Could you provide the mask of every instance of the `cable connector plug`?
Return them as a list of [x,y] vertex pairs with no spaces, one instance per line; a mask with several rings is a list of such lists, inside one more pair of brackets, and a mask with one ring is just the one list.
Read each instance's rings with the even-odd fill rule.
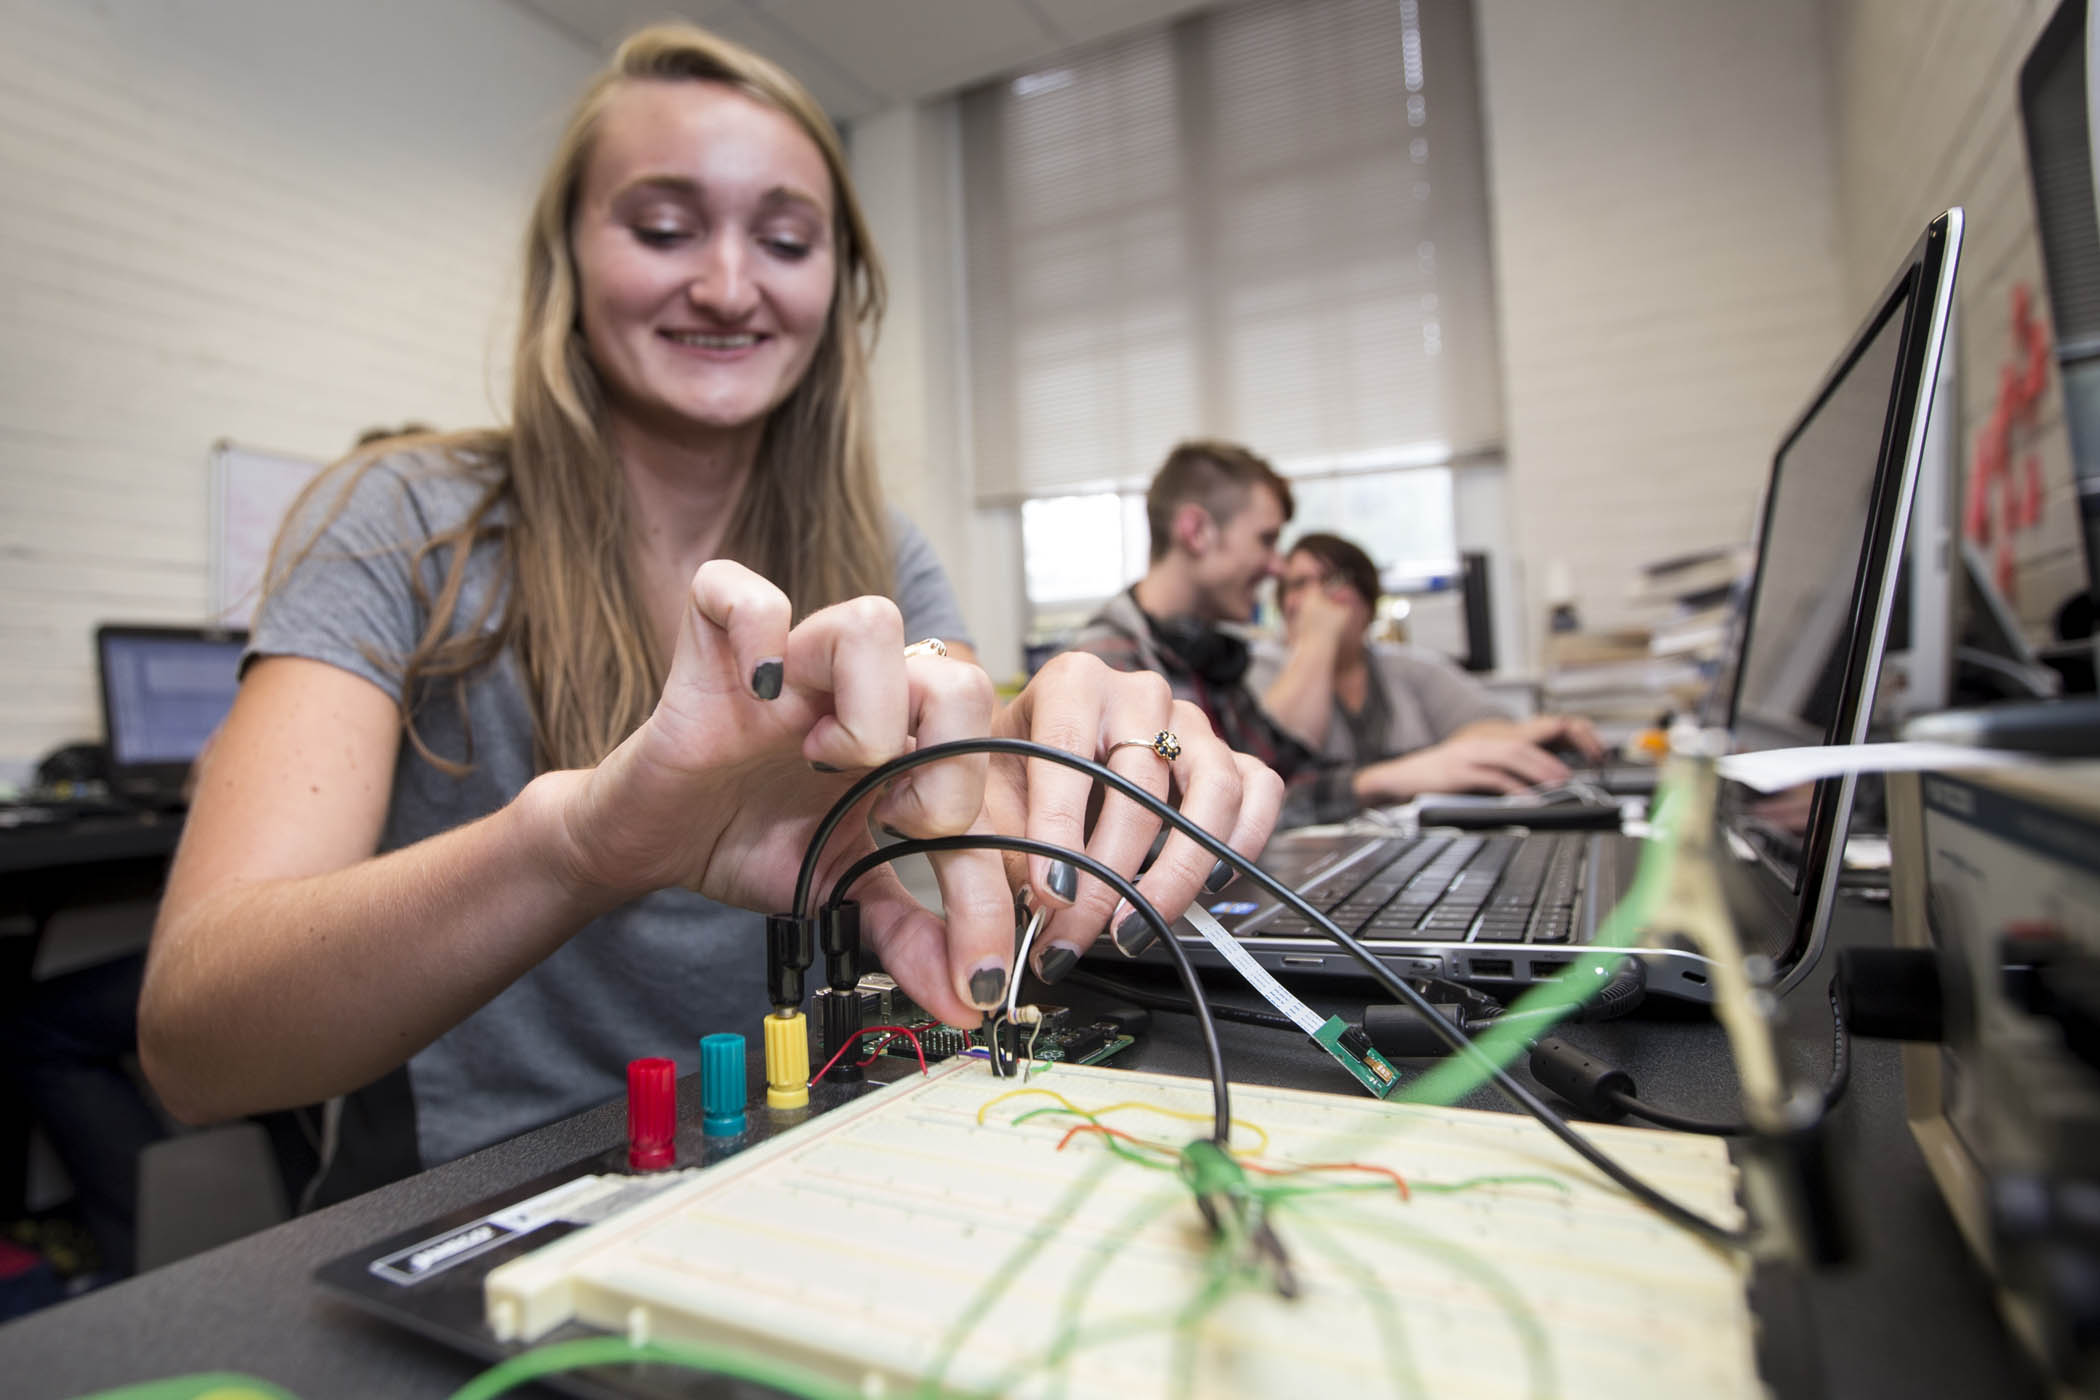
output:
[[818,920],[790,913],[774,913],[766,917],[767,982],[769,1001],[779,1014],[800,1007],[804,996],[804,973],[813,963]]
[[836,991],[849,992],[855,988],[861,973],[861,939],[860,906],[856,900],[844,900],[835,906],[827,906],[820,912],[818,933],[824,958],[827,985]]

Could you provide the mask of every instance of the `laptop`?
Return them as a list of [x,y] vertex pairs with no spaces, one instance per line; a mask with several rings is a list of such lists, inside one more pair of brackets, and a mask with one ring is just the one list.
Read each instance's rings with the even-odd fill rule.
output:
[[[1744,749],[1862,742],[1871,715],[1949,312],[1962,233],[1962,210],[1934,219],[1781,440],[1766,485],[1755,568],[1716,699],[1720,719]],[[1618,832],[1518,830],[1425,830],[1415,836],[1286,831],[1271,841],[1260,865],[1356,935],[1402,976],[1438,976],[1504,995],[1569,966],[1630,883],[1641,843]],[[1849,777],[1821,782],[1777,803],[1724,783],[1719,815],[1731,853],[1722,876],[1747,950],[1773,958],[1787,986],[1812,967],[1827,934],[1856,781]],[[1244,876],[1212,898],[1210,911],[1270,972],[1303,976],[1362,976],[1361,965]],[[1712,999],[1712,968],[1699,952],[1670,948],[1641,950],[1649,991],[1698,1003]],[[1178,925],[1175,933],[1198,966],[1223,966],[1224,959],[1192,930]],[[1154,947],[1143,958],[1166,962],[1166,950]]]
[[182,790],[192,764],[230,710],[239,682],[239,660],[248,637],[244,629],[105,624],[96,630],[96,650],[107,748],[108,785],[114,796],[140,807],[172,809],[186,805]]

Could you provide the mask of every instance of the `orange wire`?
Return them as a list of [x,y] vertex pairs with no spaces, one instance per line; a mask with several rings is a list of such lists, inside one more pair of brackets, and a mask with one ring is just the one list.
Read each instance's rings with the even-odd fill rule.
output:
[[1144,1140],[1126,1132],[1099,1124],[1087,1123],[1074,1126],[1061,1139],[1056,1150],[1062,1151],[1075,1136],[1081,1133],[1096,1132],[1126,1141],[1141,1147],[1171,1155],[1173,1150],[1163,1145]]
[[1411,1192],[1403,1177],[1392,1169],[1378,1165],[1353,1162],[1339,1163],[1318,1163],[1282,1168],[1247,1162],[1239,1163],[1244,1169],[1272,1176],[1285,1176],[1315,1171],[1332,1171],[1350,1170],[1382,1175],[1393,1181],[1403,1201],[1411,1201]]

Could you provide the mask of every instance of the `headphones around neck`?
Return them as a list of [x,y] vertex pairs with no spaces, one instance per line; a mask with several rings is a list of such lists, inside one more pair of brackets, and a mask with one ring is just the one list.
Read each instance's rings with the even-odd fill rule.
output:
[[1139,607],[1154,641],[1211,687],[1228,687],[1239,684],[1251,665],[1251,652],[1246,642],[1234,635],[1192,618],[1157,619]]

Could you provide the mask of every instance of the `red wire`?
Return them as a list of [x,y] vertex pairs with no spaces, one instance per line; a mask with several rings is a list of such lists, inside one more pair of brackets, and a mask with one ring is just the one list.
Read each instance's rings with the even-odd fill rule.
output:
[[1403,1177],[1392,1169],[1377,1165],[1353,1162],[1339,1163],[1319,1163],[1283,1168],[1272,1167],[1250,1162],[1241,1162],[1243,1169],[1271,1176],[1284,1176],[1314,1171],[1337,1170],[1353,1170],[1385,1176],[1393,1181],[1403,1201],[1411,1201],[1411,1192]]
[[907,1027],[885,1025],[864,1028],[841,1046],[816,1074],[808,1082],[813,1087],[864,1035],[880,1032],[890,1032],[894,1034],[878,1044],[877,1049],[899,1034],[909,1039],[917,1053],[922,1074],[928,1073],[923,1047],[915,1033]]
[[1088,1132],[1095,1132],[1120,1139],[1151,1150],[1171,1153],[1172,1149],[1136,1137],[1128,1133],[1101,1124],[1087,1123],[1075,1126],[1067,1132],[1059,1142],[1057,1150],[1062,1151],[1077,1134]]
[[[878,1043],[872,1051],[856,1062],[858,1067],[865,1068],[878,1058],[883,1048],[896,1038],[896,1034],[890,1034]],[[940,1023],[931,1019],[914,1025],[908,1030],[922,1032],[936,1028]]]

